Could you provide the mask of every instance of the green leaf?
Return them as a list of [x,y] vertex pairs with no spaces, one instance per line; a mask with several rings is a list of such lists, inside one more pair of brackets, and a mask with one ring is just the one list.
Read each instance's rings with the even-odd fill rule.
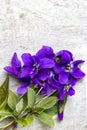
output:
[[19,114],[23,109],[24,105],[23,102],[23,98],[17,103],[16,108],[16,110]]
[[39,107],[36,107],[33,111],[36,113],[40,113],[44,111],[44,109]]
[[3,117],[15,117],[8,111],[0,111],[0,116]]
[[0,109],[4,109],[5,105],[6,107],[8,96],[8,89],[9,81],[9,77],[7,76],[3,84],[1,85],[0,90]]
[[59,113],[62,113],[64,110],[67,99],[67,95],[59,106],[59,107],[58,110],[59,108]]
[[[20,114],[21,113],[22,114],[27,108],[27,103],[28,105],[27,100],[27,95],[25,94],[20,100],[17,104],[16,106],[16,110],[14,110],[14,115],[16,115],[16,116]],[[29,111],[29,108],[28,109]]]
[[21,125],[23,127],[27,126],[27,121],[23,118],[21,118],[17,120],[17,123]]
[[32,108],[34,106],[36,99],[36,95],[35,91],[31,88],[28,88],[28,94],[27,92],[28,102],[28,107]]
[[51,116],[44,112],[43,112],[40,114],[35,115],[37,116],[39,120],[46,124],[50,126],[54,126],[54,121]]
[[28,101],[26,93],[23,97],[23,106],[24,106],[23,110],[25,110],[27,108],[28,104]]
[[9,91],[8,102],[8,106],[13,110],[15,109],[17,102],[18,104],[18,99],[17,95],[10,90]]
[[51,116],[53,116],[57,114],[58,112],[58,104],[55,105],[49,109],[45,110],[45,112]]
[[52,107],[57,103],[58,99],[57,97],[53,96],[49,97],[48,97],[41,100],[36,106],[44,109],[48,109]]
[[33,116],[29,114],[29,115],[26,116],[26,118],[19,118],[17,121],[17,123],[24,127],[30,125],[33,121],[34,120]]
[[34,121],[34,117],[33,116],[29,114],[30,115],[27,115],[25,119],[26,119],[27,123],[27,125],[29,125]]

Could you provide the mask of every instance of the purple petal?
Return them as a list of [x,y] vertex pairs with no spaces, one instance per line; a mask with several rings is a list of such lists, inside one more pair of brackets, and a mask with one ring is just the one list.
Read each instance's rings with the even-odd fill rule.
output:
[[21,85],[17,90],[17,93],[20,94],[25,94],[27,91],[27,87],[30,85],[28,84],[23,84],[25,85]]
[[47,46],[43,46],[36,54],[36,57],[40,58],[40,59],[45,57],[49,58],[54,56],[53,49],[52,48]]
[[21,56],[25,66],[31,67],[33,65],[33,61],[32,56],[28,53],[23,53],[25,54],[21,54],[23,55]]
[[38,70],[35,68],[33,69],[31,70],[33,71],[29,71],[29,75],[31,79],[32,78],[37,74]]
[[52,89],[50,85],[46,82],[43,87],[42,92],[41,90],[41,94],[47,94],[48,95],[52,93]]
[[63,69],[63,65],[59,63],[58,64],[56,63],[54,67],[54,71],[56,74],[60,73]]
[[49,57],[50,58],[54,56],[53,49],[52,48],[47,46],[43,46],[43,49],[46,55],[46,57]]
[[50,81],[50,85],[51,85],[53,89],[59,90],[60,86],[61,87],[58,81],[52,77],[48,80]]
[[76,67],[80,64],[86,62],[83,60],[77,60],[72,63],[74,67]]
[[6,71],[10,74],[17,76],[18,72],[14,67],[7,66],[3,69]]
[[40,66],[40,68],[50,68],[54,67],[55,64],[53,60],[48,58],[45,58],[41,59],[39,64]]
[[36,54],[36,56],[38,59],[39,61],[39,57],[41,59],[45,57],[45,53],[42,47]]
[[16,53],[13,54],[15,55],[13,55],[11,63],[13,67],[14,67],[18,70],[20,70],[21,66],[21,63],[19,59],[18,58]]
[[77,79],[71,76],[69,83],[72,85],[70,86],[74,86],[76,84],[77,80]]
[[59,73],[59,82],[62,84],[66,84],[68,82],[69,74],[68,72],[63,72]]
[[63,120],[63,111],[62,113],[58,113],[58,118],[60,121]]
[[41,88],[43,86],[42,82],[37,78],[33,78],[35,79],[32,79],[32,83],[34,84],[38,84]]
[[69,93],[67,94],[71,96],[75,94],[75,91],[71,86],[68,92]]
[[65,91],[61,89],[60,92],[60,98],[59,96],[60,100],[64,100],[64,98],[66,95],[67,94],[66,91]]
[[26,77],[22,78],[18,76],[18,78],[21,82],[26,83],[30,83],[31,80],[30,77]]
[[85,75],[85,73],[83,72],[78,68],[74,69],[73,68],[72,75],[75,79],[76,78],[83,78]]
[[32,71],[27,67],[25,67],[25,69],[24,67],[18,77],[21,78],[25,78],[29,76],[29,72]]
[[43,81],[47,79],[49,75],[49,73],[50,73],[48,69],[41,69],[38,73],[38,78]]
[[62,50],[60,51],[55,55],[62,57],[61,58],[62,62],[65,63],[71,63],[69,62],[73,60],[72,53],[70,51],[66,50]]

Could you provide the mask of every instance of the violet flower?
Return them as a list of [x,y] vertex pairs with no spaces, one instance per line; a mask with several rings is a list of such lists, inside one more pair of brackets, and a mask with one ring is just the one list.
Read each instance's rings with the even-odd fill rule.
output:
[[50,94],[53,90],[57,90],[60,94],[60,100],[63,100],[64,96],[67,95],[72,95],[75,93],[73,87],[79,79],[83,78],[85,75],[85,73],[80,70],[78,66],[79,64],[85,62],[82,60],[73,61],[73,56],[71,52],[67,50],[62,50],[56,53],[56,54],[54,53],[52,48],[47,46],[43,46],[36,54],[36,55],[33,56],[29,53],[23,53],[21,57],[23,62],[23,66],[22,67],[21,63],[18,58],[16,53],[15,52],[12,58],[11,65],[4,68],[8,73],[13,75],[17,77],[17,78],[24,84],[20,86],[17,91],[19,94],[23,94],[27,92],[27,87],[29,87],[34,84],[35,84],[40,88],[42,88],[41,94]]
[[58,54],[57,52],[57,59],[59,59],[59,61],[57,60],[55,64],[54,71],[56,74],[59,74],[59,82],[62,84],[66,84],[71,76],[73,78],[79,79],[83,78],[85,75],[85,73],[81,71],[78,67],[78,65],[84,62],[83,60],[79,60],[75,61],[72,62],[73,58],[71,52],[64,50],[62,52],[61,50]]
[[[11,61],[11,66],[7,66],[3,69],[8,73],[18,78],[18,80],[22,82],[22,84],[19,88],[18,86],[17,93],[20,94],[24,94],[27,92],[27,88],[35,85],[38,89],[42,89],[41,90],[40,94],[44,94],[48,95],[52,93],[54,90],[58,92],[59,103],[63,102],[65,97],[74,95],[75,94],[75,90],[73,88],[79,79],[82,79],[85,75],[85,73],[80,70],[79,65],[80,64],[85,62],[83,60],[79,60],[73,61],[73,55],[70,51],[66,50],[62,50],[58,52],[55,54],[52,48],[48,46],[43,46],[36,54],[32,56],[30,53],[23,53],[21,57],[21,58],[23,62],[23,66],[17,56],[17,55],[15,52],[14,54]],[[63,118],[63,112],[58,112],[58,116],[59,120],[62,120]]]
[[18,58],[16,53],[14,53],[14,54],[11,61],[11,66],[7,66],[3,69],[6,71],[10,74],[16,76],[17,76],[21,69],[21,63],[19,59]]

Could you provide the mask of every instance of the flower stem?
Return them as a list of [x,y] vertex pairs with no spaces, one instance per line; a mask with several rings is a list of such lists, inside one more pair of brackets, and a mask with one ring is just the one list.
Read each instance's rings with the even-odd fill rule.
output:
[[41,87],[37,93],[36,95],[37,97],[43,88]]

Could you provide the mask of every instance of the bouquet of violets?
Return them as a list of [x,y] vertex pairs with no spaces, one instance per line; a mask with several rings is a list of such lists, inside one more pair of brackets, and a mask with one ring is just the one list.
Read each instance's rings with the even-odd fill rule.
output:
[[[34,120],[34,117],[36,117],[42,122],[46,124],[46,125],[53,126],[54,124],[53,115],[58,115],[58,120],[63,120],[64,109],[67,99],[68,96],[71,96],[75,94],[75,92],[74,87],[77,82],[85,76],[85,73],[80,70],[79,65],[80,64],[84,62],[84,60],[79,60],[73,61],[73,56],[71,52],[67,50],[62,50],[56,53],[55,54],[53,50],[51,47],[47,46],[43,46],[35,55],[31,55],[30,53],[23,53],[21,57],[21,62],[18,58],[17,54],[15,52],[14,54],[11,61],[11,66],[6,66],[4,69],[9,75],[1,86],[0,89],[0,128],[3,130],[9,130],[10,127],[13,130],[17,129],[17,124],[18,124],[24,127],[31,124]],[[16,94],[11,90],[9,88],[9,76],[12,76],[11,75],[18,79],[18,80],[21,84],[21,86],[19,86],[17,90],[17,94]]]

